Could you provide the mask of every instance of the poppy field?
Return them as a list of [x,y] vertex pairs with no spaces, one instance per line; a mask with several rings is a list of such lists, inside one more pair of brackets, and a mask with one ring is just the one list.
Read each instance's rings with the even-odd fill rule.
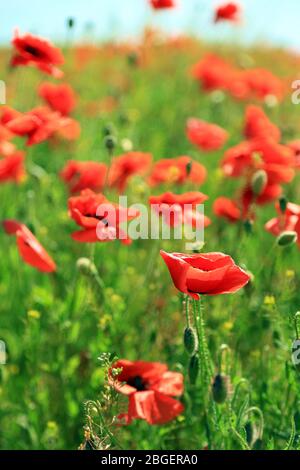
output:
[[[261,44],[253,47],[209,43],[187,36],[170,37],[149,27],[138,41],[109,42],[104,44],[54,42],[28,31],[15,31],[10,46],[0,48],[0,78],[5,87],[5,103],[0,105],[0,237],[2,253],[0,268],[0,449],[161,450],[298,450],[300,446],[300,176],[300,110],[291,84],[299,77],[300,57],[294,52]],[[236,2],[224,2],[215,12],[211,27],[227,21],[234,29],[243,13]],[[174,0],[150,0],[154,10],[167,9],[169,15],[176,6]],[[201,227],[205,239],[187,239],[186,234]],[[136,236],[143,211],[146,236]],[[179,237],[173,235],[182,226],[189,230]],[[71,18],[66,24],[70,33],[74,25]],[[163,225],[170,236],[162,237]]]

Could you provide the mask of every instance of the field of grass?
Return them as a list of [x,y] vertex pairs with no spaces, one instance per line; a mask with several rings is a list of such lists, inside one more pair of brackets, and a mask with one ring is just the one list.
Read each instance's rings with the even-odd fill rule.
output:
[[[188,141],[185,134],[185,125],[188,117],[197,117],[218,124],[229,132],[228,148],[241,142],[246,102],[236,100],[224,92],[219,101],[215,95],[203,92],[190,74],[191,66],[211,50],[240,67],[266,67],[289,84],[298,77],[300,59],[284,51],[258,47],[247,50],[232,46],[209,45],[188,39],[154,45],[148,36],[140,51],[140,61],[136,64],[129,45],[92,47],[63,47],[66,60],[64,82],[70,83],[78,97],[74,116],[81,124],[81,137],[74,142],[52,141],[25,148],[24,139],[15,138],[17,147],[26,151],[27,179],[20,184],[1,184],[0,220],[16,219],[26,224],[56,261],[57,273],[43,274],[24,263],[19,256],[15,241],[1,230],[0,297],[0,337],[7,345],[7,363],[0,366],[0,449],[76,449],[83,442],[86,419],[101,420],[101,427],[97,431],[103,446],[127,449],[296,449],[299,444],[300,430],[300,379],[291,360],[292,345],[296,337],[294,314],[300,309],[300,254],[297,245],[286,248],[276,247],[274,237],[264,229],[264,224],[275,215],[274,204],[258,207],[252,233],[247,233],[242,223],[231,224],[213,215],[212,204],[219,195],[232,197],[238,185],[237,181],[224,178],[219,165],[225,149],[210,153],[202,153]],[[253,275],[251,282],[235,295],[203,297],[202,301],[207,341],[214,375],[218,373],[218,361],[228,382],[227,398],[221,405],[213,400],[210,383],[200,361],[200,374],[194,385],[188,379],[188,357],[183,345],[185,318],[180,297],[158,252],[185,252],[185,240],[137,240],[127,247],[118,241],[93,245],[76,243],[70,236],[77,226],[69,216],[67,207],[68,191],[58,174],[68,160],[93,160],[109,163],[110,157],[104,144],[105,128],[112,125],[117,139],[114,155],[121,155],[130,139],[135,150],[152,153],[154,160],[189,155],[207,168],[208,178],[199,190],[208,195],[205,212],[213,221],[205,231],[204,252],[220,251],[229,255]],[[161,427],[137,419],[128,426],[112,425],[112,418],[123,411],[125,405],[107,385],[105,367],[114,356],[124,359],[164,362],[171,371],[180,371],[185,377],[184,413]],[[0,76],[7,84],[7,105],[24,112],[42,103],[36,91],[40,83],[48,79],[39,71],[25,67],[9,69],[11,50],[3,49],[0,55]],[[289,92],[281,103],[272,107],[263,104],[266,114],[281,130],[283,143],[300,137],[300,108],[291,104]],[[150,188],[145,178],[138,176],[131,180],[126,192],[130,203],[147,203],[149,195],[164,193],[162,188]],[[94,262],[100,278],[82,274],[76,262],[83,256]],[[284,188],[289,200],[300,204],[299,175]],[[87,400],[102,402],[102,417],[97,416],[95,403],[85,408]],[[183,192],[196,188],[186,185],[171,188],[173,192]],[[107,193],[110,200],[117,200],[118,194],[111,190]],[[103,353],[109,353],[111,357],[98,360]],[[99,278],[105,287],[100,289]]]

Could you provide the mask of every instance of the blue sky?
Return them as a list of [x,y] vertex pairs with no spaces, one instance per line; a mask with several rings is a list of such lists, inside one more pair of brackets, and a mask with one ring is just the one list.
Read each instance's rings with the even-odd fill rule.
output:
[[221,2],[217,0],[177,0],[180,5],[177,9],[154,13],[148,5],[146,0],[10,0],[1,4],[0,13],[1,23],[0,42],[4,43],[9,41],[16,26],[23,32],[30,31],[54,40],[62,40],[66,37],[65,24],[66,18],[70,16],[76,18],[76,38],[81,38],[87,30],[87,25],[93,25],[93,36],[99,38],[120,38],[136,37],[147,24],[158,26],[171,33],[190,32],[209,39],[224,39],[249,43],[255,41],[262,41],[294,48],[300,52],[300,35],[299,28],[300,6],[300,0],[239,0],[244,9],[244,27],[233,27],[227,24],[214,26],[211,20],[214,6]]

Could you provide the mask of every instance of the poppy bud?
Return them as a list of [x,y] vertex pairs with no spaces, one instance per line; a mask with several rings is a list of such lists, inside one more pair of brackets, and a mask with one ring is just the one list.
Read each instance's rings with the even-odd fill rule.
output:
[[198,347],[198,341],[197,334],[194,328],[190,327],[187,327],[184,332],[184,345],[186,350],[188,354],[192,355],[197,351]]
[[196,383],[199,373],[200,366],[199,361],[199,357],[197,353],[190,358],[188,373],[189,373],[189,379],[191,384],[193,385]]
[[244,228],[246,233],[248,234],[252,234],[253,230],[253,221],[252,221],[248,219],[244,221]]
[[281,196],[279,199],[279,205],[280,209],[283,214],[285,213],[287,208],[288,200],[286,196]]
[[251,181],[251,189],[255,196],[260,196],[263,192],[267,184],[268,176],[267,178],[267,173],[263,170],[259,170],[254,173],[254,174]]
[[74,25],[75,25],[75,21],[74,18],[71,17],[67,19],[67,26],[69,29],[73,29]]
[[86,276],[90,276],[90,275],[94,276],[97,275],[97,269],[94,263],[92,262],[87,258],[79,258],[76,263],[76,266],[79,272],[84,275]]
[[189,176],[191,172],[193,163],[191,162],[193,161],[189,161],[186,166],[186,172],[187,176]]
[[106,124],[103,129],[103,133],[104,137],[117,134],[116,133],[115,126],[114,127],[113,123],[110,122]]
[[227,398],[228,394],[228,377],[222,374],[217,374],[214,379],[213,381],[212,388],[212,392],[213,398],[216,403],[221,404],[225,402]]
[[116,138],[112,135],[107,135],[104,140],[105,147],[106,147],[109,152],[112,152],[114,149],[116,145]]
[[277,245],[283,247],[287,247],[292,245],[297,242],[298,237],[296,232],[292,231],[284,231],[278,236],[277,241]]

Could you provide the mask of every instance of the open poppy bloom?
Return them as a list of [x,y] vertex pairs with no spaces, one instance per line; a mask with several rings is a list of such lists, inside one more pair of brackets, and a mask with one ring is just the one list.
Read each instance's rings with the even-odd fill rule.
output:
[[278,203],[275,205],[278,215],[277,217],[272,219],[265,224],[265,229],[272,234],[277,237],[283,232],[288,231],[296,232],[298,235],[298,244],[300,244],[300,205],[292,203],[288,203],[286,209],[284,213],[282,212]]
[[176,4],[175,0],[150,0],[150,2],[151,6],[155,9],[162,9],[171,8],[176,6]]
[[227,219],[229,222],[234,223],[241,219],[242,216],[241,211],[237,204],[232,200],[228,198],[224,197],[220,197],[215,200],[215,201],[213,205],[213,210],[215,214],[219,217]]
[[72,88],[69,84],[54,84],[50,82],[45,82],[40,85],[38,92],[39,94],[53,110],[59,112],[65,116],[69,115],[75,107],[76,103],[76,99],[75,94]]
[[298,140],[294,140],[287,143],[288,148],[289,148],[293,151],[295,159],[295,166],[298,170],[300,167],[300,139],[296,139]]
[[107,172],[107,167],[104,163],[100,163],[92,161],[86,161],[82,162],[71,160],[66,163],[66,164],[60,174],[61,179],[67,184],[71,193],[76,193],[81,191],[85,189],[90,189],[96,191],[102,191],[104,186]]
[[202,60],[194,65],[191,72],[193,77],[201,83],[204,90],[207,91],[222,90],[227,89],[229,83],[232,75],[233,69],[231,65],[226,62],[221,58],[212,54],[210,54],[205,56]]
[[149,180],[149,184],[152,186],[163,184],[183,184],[186,182],[190,182],[194,184],[201,184],[205,181],[207,174],[206,168],[204,166],[187,156],[183,156],[172,159],[163,159],[155,163],[152,170]]
[[17,32],[12,42],[12,43],[16,50],[16,54],[12,57],[11,64],[13,67],[18,66],[33,66],[46,73],[51,75],[56,78],[62,78],[63,73],[57,66],[64,64],[64,58],[60,50],[48,41],[40,37],[27,33],[20,37]]
[[149,204],[151,205],[151,209],[155,211],[158,215],[162,215],[165,223],[172,227],[176,227],[185,224],[194,227],[199,226],[200,222],[204,228],[211,224],[210,219],[196,210],[198,205],[203,204],[209,197],[200,192],[189,192],[178,195],[168,192],[158,196],[151,196],[149,199]]
[[43,247],[28,228],[23,224],[17,221],[13,220],[3,220],[3,226],[6,233],[10,235],[16,235],[18,249],[21,257],[25,262],[38,270],[42,272],[49,273],[56,271],[56,265],[55,263]]
[[190,118],[187,122],[186,132],[187,136],[191,143],[195,145],[204,151],[211,151],[218,150],[223,147],[228,138],[228,133],[223,129],[219,126],[215,124],[211,124],[201,120],[194,118]]
[[236,2],[228,2],[216,8],[215,15],[215,22],[224,21],[230,21],[235,23],[239,22],[240,18],[241,8]]
[[277,77],[268,70],[261,68],[255,68],[246,70],[240,69],[225,61],[221,58],[211,54],[206,56],[199,62],[194,65],[192,69],[192,76],[199,81],[203,89],[208,92],[216,90],[226,91],[235,98],[240,100],[253,99],[265,100],[268,96],[272,96],[279,100],[283,99],[284,93],[284,84],[281,79]]
[[281,133],[279,128],[269,120],[263,109],[258,106],[251,105],[246,108],[245,121],[245,126],[244,133],[247,139],[258,139],[265,138],[274,140],[275,142],[279,142],[281,138]]
[[37,107],[24,114],[10,108],[5,110],[2,120],[9,131],[18,136],[27,137],[27,145],[29,146],[37,144],[46,140],[53,136],[57,136],[69,140],[77,139],[80,134],[80,127],[76,120],[66,116],[62,116],[59,112],[54,111],[47,107]]
[[19,183],[23,180],[25,176],[24,159],[24,153],[21,151],[15,151],[13,145],[13,153],[8,152],[3,154],[1,150],[1,144],[0,146],[0,182],[15,181],[13,182]]
[[267,69],[261,68],[254,68],[252,69],[244,70],[240,71],[240,79],[247,85],[248,89],[248,93],[246,98],[256,98],[260,100],[263,100],[268,97],[272,96],[279,100],[283,98],[285,89],[283,81]]
[[125,154],[114,158],[110,167],[108,174],[108,180],[109,186],[117,188],[120,193],[124,192],[126,188],[128,181],[132,176],[137,175],[141,175],[145,173],[150,167],[152,160],[152,155],[148,153],[136,152],[129,152]]
[[135,218],[139,215],[138,211],[124,208],[117,204],[109,202],[103,194],[95,194],[91,189],[82,190],[79,196],[72,197],[68,199],[69,215],[82,229],[73,233],[72,238],[78,242],[87,243],[104,242],[111,241],[118,239],[124,244],[131,244],[132,240],[129,237],[126,231],[122,229],[122,225]]
[[180,397],[183,393],[183,374],[169,371],[165,364],[152,362],[119,360],[113,366],[114,369],[122,369],[117,378],[111,379],[112,385],[121,393],[128,396],[128,411],[126,415],[121,416],[125,421],[126,424],[130,424],[134,419],[142,419],[153,425],[161,425],[167,423],[175,418],[184,411],[184,406],[177,400],[172,397]]
[[188,295],[197,300],[199,299],[200,295],[214,295],[235,293],[247,284],[251,277],[242,269],[236,265],[231,257],[222,253],[193,254],[189,255],[178,253],[168,253],[161,251],[160,253],[168,268],[174,284],[177,289],[183,293]]

